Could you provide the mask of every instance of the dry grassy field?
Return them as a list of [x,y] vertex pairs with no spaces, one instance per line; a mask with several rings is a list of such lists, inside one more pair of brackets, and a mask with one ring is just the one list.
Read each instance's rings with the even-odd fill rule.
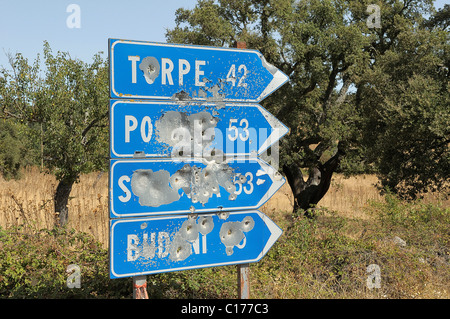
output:
[[[38,228],[52,228],[55,221],[53,195],[57,185],[57,181],[54,176],[41,173],[37,167],[30,167],[25,170],[21,179],[6,181],[0,177],[0,225],[4,227],[20,224],[24,221],[35,223]],[[75,184],[70,195],[69,206],[69,227],[93,235],[106,246],[108,241],[108,173],[92,173],[81,176],[79,183]]]
[[[19,224],[25,221],[35,223],[38,228],[50,228],[54,225],[55,217],[53,210],[53,196],[57,183],[54,176],[42,173],[35,167],[28,167],[23,173],[23,177],[19,180],[13,180],[7,181],[0,177],[0,226],[6,227]],[[69,227],[84,232],[91,234],[107,247],[108,243],[108,173],[93,173],[82,175],[79,183],[74,185],[69,202]],[[318,205],[334,211],[341,215],[349,218],[366,219],[371,218],[363,211],[369,200],[378,200],[382,198],[375,186],[378,180],[376,176],[368,175],[346,178],[338,174],[333,177],[330,190]],[[277,214],[288,214],[292,211],[293,197],[287,182],[260,210],[271,217]],[[450,200],[445,204],[450,204]]]
[[[319,211],[320,217],[313,221],[292,214],[293,196],[287,183],[260,209],[275,221],[284,231],[284,235],[271,250],[269,256],[252,266],[251,283],[254,293],[263,298],[450,298],[448,283],[450,279],[450,248],[448,244],[448,218],[435,208],[419,206],[408,206],[399,200],[390,205],[388,196],[383,200],[376,188],[377,179],[373,174],[347,178],[338,174],[333,177],[330,189],[318,206],[326,208]],[[23,179],[6,181],[0,177],[0,226],[5,227],[34,224],[34,229],[52,229],[56,219],[53,209],[53,196],[57,183],[54,176],[41,173],[38,168],[30,167],[23,172]],[[69,227],[91,235],[108,249],[109,222],[108,205],[108,173],[94,173],[81,176],[80,182],[74,185],[69,202]],[[206,294],[210,298],[210,292],[194,288],[208,279],[209,289],[220,291],[220,297],[236,298],[227,281],[234,281],[233,268],[218,267],[203,271],[177,272],[172,276],[153,277],[149,293],[160,298],[180,298],[180,294],[187,293],[189,297]],[[376,263],[382,266],[383,288],[371,291],[365,287],[367,265]],[[408,239],[407,247],[399,247],[391,240],[397,235]],[[412,214],[403,225],[391,218],[405,218],[404,212]],[[43,248],[44,253],[53,252],[52,243],[43,242],[37,245],[49,245],[49,249]],[[192,288],[191,292],[183,292],[179,287],[180,282]],[[435,204],[440,199],[436,197],[428,197],[423,202]],[[374,208],[388,222],[383,229],[383,219],[374,215]],[[434,214],[428,226],[420,220]],[[442,201],[440,206],[449,208],[450,200]],[[31,277],[42,269],[29,272]],[[28,290],[38,289],[31,285]],[[37,290],[39,297],[43,293]],[[215,276],[210,272],[218,272]],[[20,268],[21,264],[13,265]]]

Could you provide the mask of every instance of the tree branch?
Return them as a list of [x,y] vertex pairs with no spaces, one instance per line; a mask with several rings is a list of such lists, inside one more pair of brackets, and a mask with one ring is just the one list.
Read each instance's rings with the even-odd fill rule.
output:
[[99,117],[95,118],[83,131],[81,135],[83,139],[86,136],[90,129],[92,129],[95,125],[97,123],[103,119],[108,115],[109,111],[107,111]]
[[343,85],[340,90],[338,97],[334,105],[335,108],[339,107],[345,100],[349,88],[352,83],[352,82],[348,76],[344,76],[344,81]]
[[[287,104],[286,102],[276,114],[275,117],[282,119],[284,119],[284,115],[291,111],[294,105],[292,104]],[[311,80],[311,82],[309,86],[302,90],[302,92],[298,95],[300,96],[304,96],[315,89],[317,83],[313,80]]]

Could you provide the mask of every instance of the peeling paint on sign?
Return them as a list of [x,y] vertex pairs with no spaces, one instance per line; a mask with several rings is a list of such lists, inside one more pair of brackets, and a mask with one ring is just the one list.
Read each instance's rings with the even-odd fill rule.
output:
[[[196,223],[196,218],[190,218],[182,224],[180,230],[176,233],[172,242],[170,246],[170,259],[173,261],[180,261],[184,260],[192,254],[192,244],[198,241],[200,232],[204,237],[211,232],[214,227],[213,219],[209,216],[207,217],[200,217]],[[203,242],[207,241],[203,238]]]
[[143,72],[144,76],[145,79],[148,84],[153,84],[155,80],[159,75],[160,71],[160,67],[159,63],[157,59],[153,57],[147,57],[142,60],[142,61],[139,66],[139,69]]
[[286,82],[288,78],[285,74],[266,61],[260,52],[256,50],[168,44],[116,39],[110,39],[109,43],[110,69],[110,98],[117,98],[126,95],[139,99],[172,100],[191,100],[217,102],[219,108],[224,106],[223,102],[258,102],[262,100]]
[[141,169],[134,171],[131,180],[131,187],[133,194],[139,198],[139,204],[142,206],[149,206],[156,207],[178,201],[181,195],[177,192],[181,189],[187,197],[191,199],[193,203],[198,203],[205,204],[214,195],[220,195],[220,191],[219,187],[222,187],[230,194],[228,200],[235,200],[237,196],[235,193],[236,189],[236,184],[241,184],[246,182],[246,177],[241,175],[235,181],[235,174],[232,168],[225,163],[218,164],[214,162],[209,164],[204,169],[200,168],[195,165],[186,164],[172,175],[165,170],[161,170],[154,172],[150,169]]
[[[278,155],[277,141],[290,130],[257,103],[265,98],[288,80],[287,76],[271,64],[256,50],[165,44],[129,40],[109,39],[110,91],[110,102],[110,249],[110,273],[112,278],[259,261],[281,235],[281,229],[262,213],[247,209],[260,207],[284,184],[284,178],[272,166],[257,158],[275,143],[275,150],[270,153]],[[140,216],[134,219],[121,218],[129,216]]]
[[131,157],[136,150],[142,151],[145,157],[201,157],[218,162],[225,157],[253,155],[258,156],[270,147],[274,148],[270,154],[274,154],[279,139],[290,130],[266,110],[259,105],[245,104],[226,104],[224,108],[219,109],[215,103],[184,102],[124,101],[111,101],[110,108],[111,150],[110,154],[112,158]]
[[186,213],[225,212],[232,210],[253,209],[261,206],[285,183],[285,179],[272,167],[258,158],[235,158],[218,163],[212,160],[185,157],[174,159],[144,159],[110,160],[110,216],[114,218],[132,216],[138,216],[155,215],[163,213]]
[[211,214],[164,216],[151,218],[119,219],[111,221],[111,231],[110,246],[116,253],[111,256],[111,278],[134,276],[138,273],[143,274],[151,274],[163,272],[253,262],[260,260],[283,232],[268,217],[258,211],[246,211],[244,212],[227,212],[227,218],[222,220],[218,214]]
[[172,148],[171,157],[192,156],[198,154],[203,154],[204,150],[208,148],[214,140],[215,136],[215,128],[220,119],[205,111],[188,115],[184,112],[168,111],[155,123],[156,135],[157,141],[166,144]]
[[[178,231],[170,233],[166,231],[154,232],[150,233],[150,238],[148,233],[143,233],[141,242],[138,235],[133,234],[127,235],[127,261],[135,261],[140,258],[148,262],[156,257],[161,258],[168,258],[174,262],[186,260],[192,253],[192,248],[194,245],[198,252],[199,248],[195,246],[199,242],[199,235],[206,236],[214,229],[214,223],[211,216],[203,216],[199,218],[189,218],[183,222]],[[206,253],[206,248],[203,246],[203,253]],[[203,237],[203,242],[206,243],[205,237]]]
[[133,194],[139,197],[139,202],[141,206],[151,206],[156,207],[162,205],[171,203],[179,199],[179,194],[168,185],[168,182],[170,175],[168,171],[162,170],[154,172],[150,169],[141,169],[134,172],[131,179],[131,187]]

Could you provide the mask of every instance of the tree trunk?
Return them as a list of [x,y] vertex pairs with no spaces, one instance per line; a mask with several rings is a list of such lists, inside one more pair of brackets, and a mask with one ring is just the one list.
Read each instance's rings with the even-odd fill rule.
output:
[[294,202],[293,213],[296,214],[298,209],[301,209],[305,211],[305,215],[309,216],[308,209],[313,207],[322,199],[329,189],[331,181],[332,175],[337,168],[341,157],[345,153],[338,147],[336,154],[323,164],[318,163],[317,167],[312,169],[309,174],[307,181],[304,180],[303,175],[297,164],[283,165],[283,171],[292,190],[294,198]]
[[54,206],[55,212],[59,217],[59,226],[64,226],[67,224],[69,215],[68,206],[68,202],[70,193],[72,189],[73,183],[74,185],[74,180],[70,179],[64,179],[64,178],[59,181],[54,197]]

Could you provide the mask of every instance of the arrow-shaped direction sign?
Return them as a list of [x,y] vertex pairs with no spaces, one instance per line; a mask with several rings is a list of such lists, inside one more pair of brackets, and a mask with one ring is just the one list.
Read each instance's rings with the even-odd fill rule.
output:
[[198,100],[203,101],[258,102],[262,100],[286,82],[288,78],[284,73],[266,61],[259,51],[254,50],[201,46],[192,46],[127,40],[109,39],[110,80],[110,98],[128,98],[170,100]]
[[139,151],[147,157],[177,157],[184,156],[207,157],[213,154],[223,154],[230,156],[260,155],[290,130],[266,110],[258,104],[225,104],[221,105],[204,103],[193,103],[183,104],[170,102],[111,100],[110,105],[110,158],[133,157],[134,151]]
[[111,220],[110,227],[110,278],[117,278],[191,269],[245,263],[257,262],[264,256],[283,232],[276,224],[260,211],[246,211],[214,214],[184,215]]
[[110,217],[115,218],[169,214],[191,213],[246,210],[259,208],[284,184],[285,180],[279,172],[265,162],[258,158],[238,158],[221,160],[217,158],[205,159],[182,158],[178,159],[144,159],[110,160]]

